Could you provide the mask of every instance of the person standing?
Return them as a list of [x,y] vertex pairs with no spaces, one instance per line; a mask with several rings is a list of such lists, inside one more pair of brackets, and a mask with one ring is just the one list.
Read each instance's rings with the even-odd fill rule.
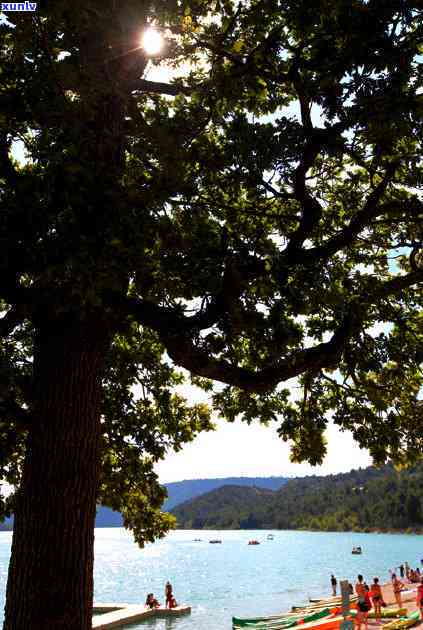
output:
[[357,582],[355,586],[355,591],[358,597],[357,608],[357,613],[355,618],[355,622],[357,630],[361,630],[361,624],[364,623],[365,630],[368,630],[368,613],[371,607],[371,604],[368,592],[365,587],[363,580],[363,577],[360,573],[357,577]]
[[173,588],[170,582],[168,581],[167,581],[165,586],[166,608],[176,608],[178,604],[177,603],[175,598],[173,594]]
[[173,596],[173,589],[171,583],[167,580],[165,587],[165,602],[166,608],[171,608],[171,603]]
[[420,611],[420,616],[423,621],[423,576],[420,583],[417,588],[417,596],[416,601],[417,607]]
[[355,591],[358,597],[359,601],[365,598],[366,590],[365,584],[363,580],[363,577],[360,573],[357,577],[357,581],[355,587]]
[[398,607],[402,608],[402,601],[401,592],[404,588],[404,584],[398,579],[395,573],[393,573],[392,576],[392,583],[393,591],[395,598]]
[[403,578],[404,578],[404,566],[402,563],[399,567],[400,573],[400,577]]
[[371,589],[369,595],[371,596],[375,614],[376,623],[379,623],[381,620],[381,608],[383,600],[383,596],[378,577],[374,577],[373,584],[371,585]]
[[331,578],[330,583],[331,581],[332,592],[333,596],[336,596],[337,592],[337,580],[333,573],[332,575],[331,573]]

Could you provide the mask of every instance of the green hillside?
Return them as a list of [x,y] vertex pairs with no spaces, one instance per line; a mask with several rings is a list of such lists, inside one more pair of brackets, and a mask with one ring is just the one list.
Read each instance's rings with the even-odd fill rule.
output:
[[172,511],[178,520],[178,527],[198,529],[305,529],[329,531],[417,530],[423,532],[423,463],[399,473],[389,466],[378,469],[373,467],[348,473],[321,477],[314,476],[289,480],[279,491],[233,486],[224,486],[178,506]]
[[163,511],[169,511],[178,505],[184,502],[223,486],[233,485],[242,486],[254,486],[276,490],[280,488],[288,480],[284,477],[228,477],[224,478],[197,479],[178,481],[180,482],[172,482],[165,484],[168,496],[163,505]]
[[[167,491],[168,497],[163,504],[162,511],[169,511],[181,503],[222,486],[224,485],[251,486],[257,486],[274,490],[278,489],[288,480],[284,477],[228,477],[224,478],[199,479],[186,480],[164,484]],[[95,525],[96,528],[109,527],[123,527],[123,520],[121,514],[105,506],[98,506]],[[4,522],[0,522],[0,531],[8,531],[13,529],[13,518],[8,518]]]

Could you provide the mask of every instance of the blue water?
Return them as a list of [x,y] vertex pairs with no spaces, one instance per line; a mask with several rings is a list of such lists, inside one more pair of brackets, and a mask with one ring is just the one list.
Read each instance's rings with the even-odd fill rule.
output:
[[[278,613],[306,601],[308,597],[330,595],[329,579],[332,572],[340,579],[355,580],[357,573],[363,573],[367,581],[378,575],[384,582],[389,579],[388,570],[407,560],[411,566],[417,566],[423,556],[423,536],[409,535],[367,534],[273,531],[274,541],[267,541],[267,531],[180,531],[172,532],[164,539],[148,545],[141,551],[125,529],[96,529],[95,556],[95,602],[142,603],[147,592],[154,592],[159,601],[163,602],[164,584],[168,579],[172,582],[177,601],[192,605],[192,615],[176,619],[146,621],[132,626],[130,630],[223,630],[231,628],[231,617]],[[10,552],[11,534],[3,531],[0,535],[0,606],[3,611],[8,559]],[[362,545],[364,555],[354,556],[351,552],[352,545]],[[220,538],[223,544],[217,545],[208,544],[210,538]],[[262,542],[257,546],[248,546],[247,541],[254,538]],[[194,542],[194,538],[201,538],[203,542]]]

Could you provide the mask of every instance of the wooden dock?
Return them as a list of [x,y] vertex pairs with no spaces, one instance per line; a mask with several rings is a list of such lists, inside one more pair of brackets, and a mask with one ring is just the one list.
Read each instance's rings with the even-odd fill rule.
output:
[[163,607],[152,609],[146,607],[142,605],[111,603],[99,603],[93,605],[93,613],[98,613],[93,617],[92,626],[93,630],[104,630],[112,628],[116,628],[135,623],[153,617],[171,617],[191,613],[191,606],[181,606],[171,609]]

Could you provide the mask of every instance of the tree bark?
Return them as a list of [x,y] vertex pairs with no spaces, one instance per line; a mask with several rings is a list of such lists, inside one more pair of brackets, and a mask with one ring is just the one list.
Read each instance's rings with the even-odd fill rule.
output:
[[4,630],[89,630],[92,626],[94,525],[99,474],[100,455],[99,451],[101,379],[108,338],[107,331],[96,320],[82,322],[44,322],[38,329],[34,352],[34,374],[35,394],[33,414],[34,420],[28,439],[22,484],[18,496],[15,516],[11,558],[8,578]]

